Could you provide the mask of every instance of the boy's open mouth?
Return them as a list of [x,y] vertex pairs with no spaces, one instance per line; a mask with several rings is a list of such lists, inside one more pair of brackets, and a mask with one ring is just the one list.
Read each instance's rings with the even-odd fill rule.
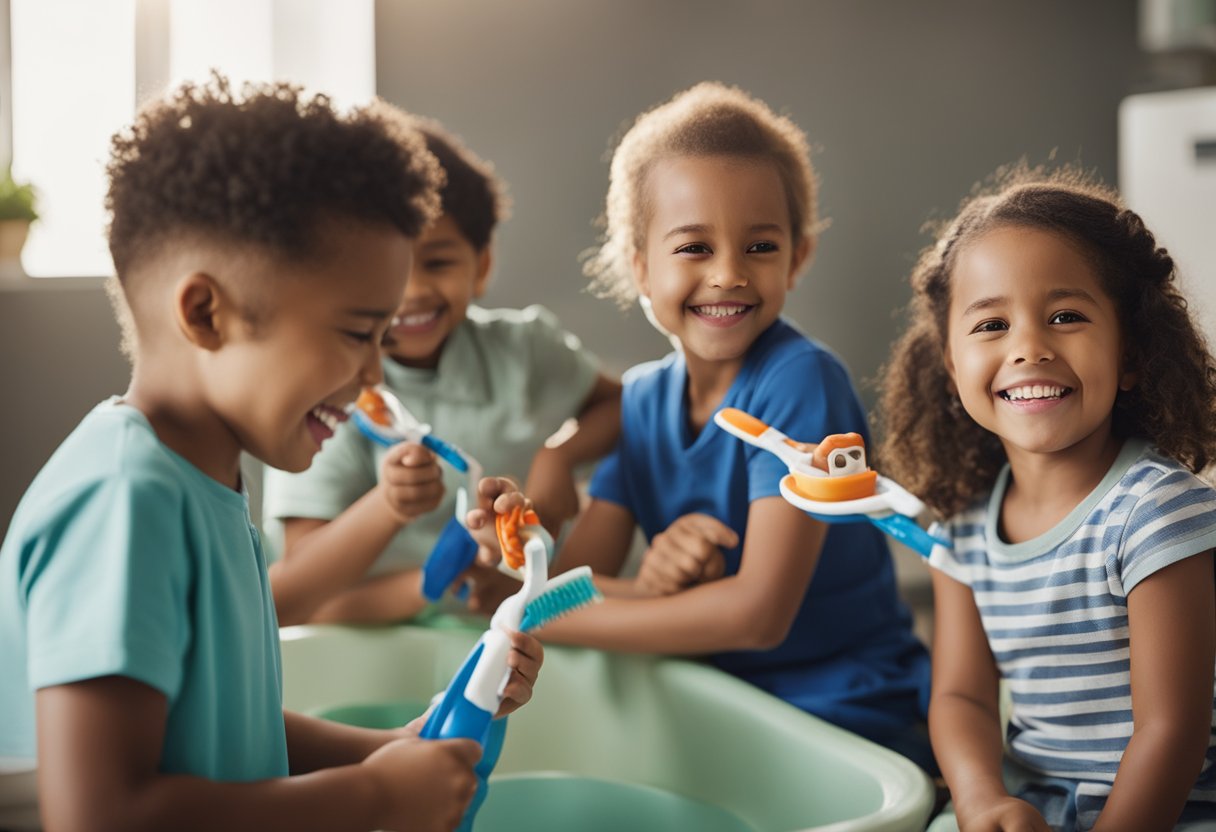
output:
[[999,391],[998,395],[1004,400],[1013,402],[1043,400],[1058,400],[1069,395],[1074,391],[1071,387],[1056,385],[1039,385],[1035,384],[1012,387]]
[[394,316],[389,327],[394,330],[418,330],[428,328],[438,320],[444,311],[444,307],[439,307],[424,311],[416,311]]

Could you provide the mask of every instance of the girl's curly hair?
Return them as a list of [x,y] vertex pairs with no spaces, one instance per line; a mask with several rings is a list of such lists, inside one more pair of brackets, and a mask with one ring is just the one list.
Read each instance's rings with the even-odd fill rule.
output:
[[1140,436],[1195,472],[1216,459],[1216,365],[1176,283],[1175,263],[1136,214],[1124,207],[1118,194],[1072,168],[1051,172],[1021,164],[997,172],[994,186],[978,190],[964,202],[957,217],[940,229],[935,245],[924,250],[910,277],[913,294],[906,328],[883,371],[879,418],[883,439],[879,452],[884,470],[943,516],[953,515],[991,488],[1007,457],[996,435],[979,426],[963,409],[944,365],[952,271],[961,248],[1002,225],[1028,227],[1063,235],[1087,252],[1103,286],[1116,305],[1124,350],[1124,370],[1136,373],[1136,386],[1117,397],[1112,429],[1119,437]]
[[215,73],[206,85],[183,84],[165,99],[142,109],[132,126],[114,136],[108,167],[109,246],[121,282],[141,259],[182,235],[208,235],[227,241],[262,245],[291,260],[315,254],[318,226],[324,220],[345,219],[389,225],[414,238],[438,213],[442,171],[403,111],[380,100],[340,116],[325,95],[305,97],[300,87],[289,84],[246,85],[238,97],[226,79]]
[[649,215],[645,187],[648,173],[656,162],[670,157],[718,155],[772,161],[782,179],[790,215],[792,241],[795,247],[805,238],[812,238],[817,230],[816,183],[805,133],[789,118],[777,115],[763,102],[736,88],[713,82],[702,82],[639,116],[621,140],[612,157],[605,214],[599,222],[607,229],[602,243],[584,263],[584,271],[592,280],[592,290],[625,306],[637,298],[631,270],[634,256],[644,245]]

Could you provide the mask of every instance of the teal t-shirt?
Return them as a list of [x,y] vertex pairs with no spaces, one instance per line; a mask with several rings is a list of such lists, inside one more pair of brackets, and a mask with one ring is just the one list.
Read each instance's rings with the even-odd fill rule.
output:
[[[576,416],[595,383],[598,363],[573,335],[561,329],[553,313],[535,304],[522,310],[469,308],[467,318],[451,333],[435,370],[411,369],[386,358],[383,365],[386,386],[393,390],[416,418],[431,425],[435,435],[473,455],[488,476],[508,475],[523,484],[536,451],[565,421]],[[365,438],[349,420],[325,443],[308,470],[294,475],[267,468],[263,499],[264,531],[278,543],[283,518],[296,517],[332,520],[377,484],[380,463],[386,451]],[[442,463],[445,496],[438,508],[406,525],[389,544],[368,574],[376,575],[421,567],[446,522],[453,516],[457,488],[464,483],[464,475]]]
[[277,621],[261,546],[249,514],[247,497],[221,485],[161,443],[143,414],[113,398],[94,408],[47,462],[21,501],[0,552],[0,758],[36,759],[35,693],[38,689],[112,675],[128,677],[163,692],[169,705],[160,770],[226,781],[247,781],[288,775]]

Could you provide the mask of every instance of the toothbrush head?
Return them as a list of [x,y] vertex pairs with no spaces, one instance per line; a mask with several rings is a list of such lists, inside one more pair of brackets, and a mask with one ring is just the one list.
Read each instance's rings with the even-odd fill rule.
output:
[[504,562],[512,569],[520,569],[525,563],[524,544],[521,535],[521,526],[541,527],[539,518],[535,511],[517,507],[507,514],[498,514],[495,518],[496,531]]
[[529,632],[539,628],[565,614],[593,603],[602,601],[603,597],[594,584],[590,567],[581,566],[567,572],[547,582],[544,591],[526,605],[520,627],[520,632]]

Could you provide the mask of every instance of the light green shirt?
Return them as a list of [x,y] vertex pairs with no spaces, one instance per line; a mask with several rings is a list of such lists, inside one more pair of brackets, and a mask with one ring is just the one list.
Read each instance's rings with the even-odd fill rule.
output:
[[[435,435],[474,456],[488,476],[509,475],[523,482],[536,452],[565,421],[577,415],[592,388],[597,374],[597,363],[574,335],[562,330],[551,312],[536,304],[521,310],[468,308],[468,317],[448,337],[436,370],[409,369],[386,357],[384,362],[385,382],[419,420],[430,424]],[[282,519],[293,517],[332,520],[376,485],[384,449],[367,440],[349,420],[324,444],[308,471],[293,475],[267,468],[264,490],[263,516],[266,535],[281,547]],[[453,516],[457,488],[464,483],[464,476],[442,462],[446,492],[439,508],[402,528],[368,574],[377,575],[422,566],[446,521]]]

